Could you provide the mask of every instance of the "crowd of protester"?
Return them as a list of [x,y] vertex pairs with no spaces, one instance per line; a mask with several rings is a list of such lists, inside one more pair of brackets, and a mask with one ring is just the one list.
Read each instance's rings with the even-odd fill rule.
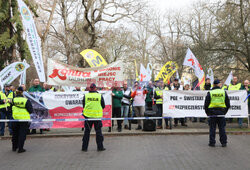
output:
[[[163,80],[156,81],[154,82],[150,81],[146,84],[142,85],[140,82],[136,81],[128,88],[128,82],[124,80],[122,87],[117,83],[114,83],[114,86],[111,88],[97,88],[99,92],[99,90],[112,90],[112,117],[120,118],[123,117],[125,118],[130,117],[143,117],[146,110],[154,108],[157,117],[162,117],[163,107],[163,101],[162,103],[163,95],[162,90],[200,90],[200,88],[192,87],[192,85],[188,83],[184,83],[180,82],[176,77],[172,83],[164,84]],[[6,84],[0,94],[0,107],[1,119],[11,119],[12,112],[10,105],[11,101],[15,96],[15,87],[9,84]],[[25,85],[21,85],[24,91],[31,92],[63,92],[64,90],[56,86],[52,86],[46,83],[41,84],[39,79],[34,79],[31,87],[27,90]],[[224,84],[220,84],[220,87],[225,90],[246,90],[249,95],[250,92],[250,84],[248,80],[246,80],[242,83],[239,82],[237,77],[233,77],[231,84],[228,87]],[[117,120],[117,129],[120,133],[124,127],[124,129],[129,129],[129,120]],[[187,118],[176,118],[172,121],[174,122],[174,127],[177,127],[179,122],[182,127],[187,127]],[[208,90],[212,89],[212,85],[208,77],[205,81],[204,90]],[[3,136],[5,131],[5,123],[0,123],[0,135]],[[162,118],[157,121],[157,129],[162,129],[163,127]],[[135,129],[140,130],[142,129],[142,120],[137,120],[138,127]],[[80,87],[75,87],[74,91],[88,91],[88,88],[84,89]],[[239,118],[238,120],[239,127],[243,127],[243,118]],[[170,119],[165,119],[165,128],[170,128],[169,123]],[[10,121],[7,126],[8,126],[10,135],[12,133],[12,129]],[[200,118],[199,121],[203,123],[207,123],[207,120],[204,118]],[[36,129],[31,129],[30,133],[32,134],[36,133]],[[192,122],[198,122],[198,118],[192,118]],[[50,130],[48,129],[40,129],[40,133],[43,133],[44,130]],[[229,124],[233,122],[233,119],[228,119]],[[250,109],[250,100],[248,100],[248,109]],[[6,103],[5,100],[8,100],[7,105],[3,106]],[[110,127],[109,130],[110,132],[113,127]],[[114,125],[114,122],[111,124]]]

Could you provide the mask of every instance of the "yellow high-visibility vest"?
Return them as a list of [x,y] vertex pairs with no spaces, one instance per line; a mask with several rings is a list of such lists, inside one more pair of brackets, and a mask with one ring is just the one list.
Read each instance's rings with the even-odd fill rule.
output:
[[208,108],[226,108],[225,97],[225,91],[221,89],[217,89],[210,91],[210,93],[211,100],[210,104]]
[[235,85],[230,84],[228,88],[228,90],[240,90],[241,86],[241,83],[239,83]]
[[0,92],[1,100],[4,100],[5,98],[6,102],[5,104],[0,104],[0,109],[8,107],[10,107],[10,101],[9,103],[8,99],[12,100],[14,96],[13,94],[15,93],[11,92],[10,92],[7,97],[5,94],[6,93]]
[[83,111],[83,115],[90,118],[99,118],[103,117],[103,109],[101,105],[101,94],[97,93],[89,93],[85,94],[85,106]]
[[[156,88],[156,92],[155,90],[157,96],[159,96],[163,95],[163,91],[165,90],[169,90],[168,87],[166,87],[163,89]],[[163,99],[161,98],[157,99],[156,100],[156,104],[163,104]]]
[[25,107],[27,102],[27,99],[23,97],[15,97],[13,100],[12,113],[13,119],[18,120],[30,120],[30,115],[28,111]]

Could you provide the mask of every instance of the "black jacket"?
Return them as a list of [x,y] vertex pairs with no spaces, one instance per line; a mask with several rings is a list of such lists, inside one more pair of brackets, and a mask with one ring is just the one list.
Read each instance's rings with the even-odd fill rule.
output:
[[[225,115],[228,111],[228,110],[230,107],[230,101],[228,96],[225,90],[225,100],[226,108],[208,108],[208,105],[209,107],[211,101],[210,92],[208,92],[206,97],[204,107],[205,107],[205,111],[208,116],[217,115]],[[216,89],[220,89],[219,87],[216,87],[212,88],[212,90]]]
[[[28,99],[26,103],[25,107],[30,114],[33,113],[33,108],[31,103],[29,99]],[[25,97],[22,95],[17,95],[14,97]],[[12,107],[13,105],[13,101],[11,105]]]
[[[105,107],[105,102],[103,96],[101,96],[101,105],[104,110]],[[85,108],[85,95],[83,98],[82,104],[83,102],[83,108]],[[91,91],[88,93],[99,93],[96,91]]]
[[211,88],[211,84],[209,83],[210,84],[205,84],[204,87],[205,90],[210,90]]

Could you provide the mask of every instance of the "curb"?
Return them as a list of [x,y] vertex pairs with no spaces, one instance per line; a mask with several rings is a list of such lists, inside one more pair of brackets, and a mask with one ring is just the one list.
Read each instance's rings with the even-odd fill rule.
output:
[[[112,132],[105,132],[102,134],[106,137],[121,136],[146,136],[150,135],[154,136],[163,135],[207,135],[210,133],[208,132],[148,132],[136,133],[132,133],[124,132],[126,133]],[[31,135],[27,135],[26,139],[41,138],[47,138],[72,137],[82,137],[83,135],[83,133],[67,133],[65,134],[43,134]],[[228,130],[227,135],[250,135],[250,131],[229,131]],[[11,136],[2,136],[4,137],[0,137],[0,140],[7,140],[11,139]],[[95,133],[91,133],[90,136],[95,136]],[[219,134],[217,131],[216,134]]]

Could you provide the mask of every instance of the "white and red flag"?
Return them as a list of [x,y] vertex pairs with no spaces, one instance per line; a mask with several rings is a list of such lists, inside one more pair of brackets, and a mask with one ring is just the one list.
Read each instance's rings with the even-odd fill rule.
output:
[[205,80],[205,75],[202,67],[198,61],[197,59],[189,48],[188,48],[183,64],[183,65],[187,66],[192,67],[195,73],[196,77],[198,77],[199,81],[199,82],[195,88],[194,89],[198,88],[196,87],[201,87],[202,90],[204,88]]
[[151,80],[151,76],[150,72],[146,69],[145,68],[141,63],[140,70],[140,79],[141,83],[143,81],[150,81]]

